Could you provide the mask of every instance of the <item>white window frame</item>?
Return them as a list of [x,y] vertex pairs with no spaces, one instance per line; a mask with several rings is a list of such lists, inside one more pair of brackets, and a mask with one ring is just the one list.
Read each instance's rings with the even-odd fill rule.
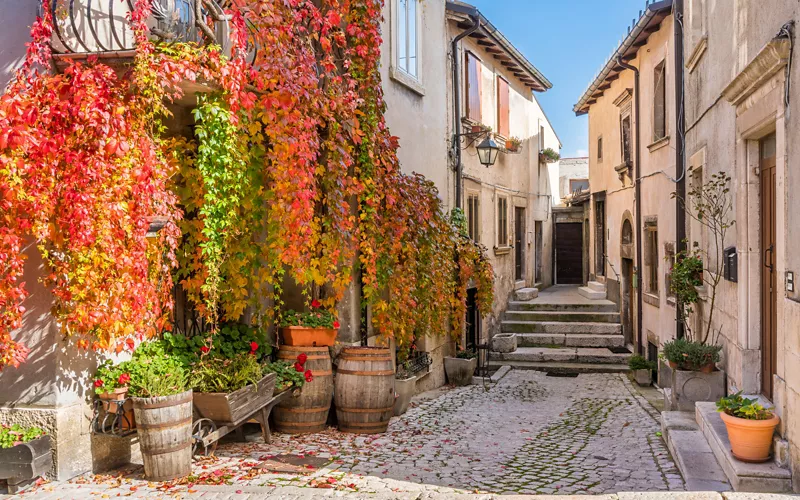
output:
[[[394,0],[395,10],[394,8],[395,18],[394,26],[396,35],[395,40],[394,63],[397,71],[402,73],[402,75],[417,81],[421,81],[420,76],[420,51],[421,47],[420,42],[420,9],[421,5],[419,0]],[[404,68],[401,64],[400,57],[401,52],[400,47],[400,43],[405,43],[406,54],[410,54],[410,39],[408,35],[409,31],[409,10],[413,1],[415,8],[415,15],[413,16],[414,28],[414,44],[415,48],[414,59],[414,72],[409,71],[408,67]],[[405,33],[401,33],[400,28],[401,15],[406,21],[405,28]],[[405,1],[405,12],[401,12],[401,1]],[[411,57],[406,58],[410,61]]]

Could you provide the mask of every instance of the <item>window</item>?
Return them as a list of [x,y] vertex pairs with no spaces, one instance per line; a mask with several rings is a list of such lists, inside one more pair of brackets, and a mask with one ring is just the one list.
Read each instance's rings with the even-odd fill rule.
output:
[[467,221],[469,238],[478,243],[480,242],[479,222],[480,218],[480,206],[478,194],[471,193],[473,194],[468,194],[467,203]]
[[654,92],[653,115],[653,142],[657,141],[666,137],[666,86],[665,81],[666,77],[665,70],[665,62],[663,61],[654,69]]
[[667,266],[665,277],[665,288],[667,293],[667,297],[673,299],[675,298],[675,294],[672,289],[671,282],[672,284],[672,278],[671,274],[675,264],[675,248],[673,243],[670,242],[665,244],[665,254],[666,268]]
[[397,25],[397,64],[398,68],[414,78],[418,77],[417,31],[417,6],[418,0],[398,0]]
[[601,135],[597,140],[597,160],[598,162],[602,162],[603,158],[603,139]]
[[481,61],[473,54],[467,51],[466,56],[466,91],[467,117],[472,120],[479,123],[482,121],[481,104]]
[[498,197],[497,206],[497,219],[498,223],[497,236],[497,240],[498,247],[507,247],[509,242],[508,237],[508,198],[500,196],[502,197]]
[[506,138],[510,138],[510,121],[509,98],[510,100],[509,86],[508,82],[503,78],[498,76],[497,81],[497,90],[498,94],[497,98],[498,102],[498,115],[497,122],[498,126],[497,133]]
[[572,179],[568,182],[570,182],[570,192],[573,193],[582,191],[586,190],[587,192],[589,189],[589,179]]
[[650,294],[654,295],[658,295],[659,291],[658,276],[659,276],[658,239],[658,235],[657,222],[646,222],[645,229],[645,262],[647,282],[645,284],[645,291]]
[[622,115],[620,124],[621,132],[621,156],[625,165],[631,165],[631,117],[629,112]]

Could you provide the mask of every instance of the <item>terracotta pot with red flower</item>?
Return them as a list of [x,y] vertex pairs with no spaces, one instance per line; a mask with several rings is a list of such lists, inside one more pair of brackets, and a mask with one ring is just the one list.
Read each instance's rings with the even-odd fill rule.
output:
[[95,393],[101,401],[103,411],[110,414],[122,413],[122,429],[130,429],[135,427],[132,402],[127,397],[131,376],[127,373],[125,364],[116,365],[110,360],[106,360],[97,369],[93,383]]
[[287,311],[283,316],[281,323],[282,343],[288,346],[322,347],[334,345],[340,325],[334,314],[322,307],[319,301],[313,300],[310,305],[310,310],[306,312]]

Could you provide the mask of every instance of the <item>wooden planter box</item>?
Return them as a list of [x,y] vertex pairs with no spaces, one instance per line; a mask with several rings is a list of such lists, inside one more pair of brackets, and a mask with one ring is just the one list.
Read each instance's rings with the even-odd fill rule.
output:
[[283,345],[291,346],[310,347],[329,347],[334,346],[338,331],[334,329],[320,328],[313,328],[298,326],[291,326],[282,328]]
[[195,407],[201,416],[222,424],[237,424],[252,415],[258,410],[267,404],[273,395],[276,381],[276,374],[270,373],[260,380],[257,385],[251,384],[232,393],[194,393],[193,402]]
[[6,449],[0,449],[0,479],[7,479],[9,494],[15,494],[23,487],[35,479],[48,473],[52,467],[51,439],[48,434],[34,440]]

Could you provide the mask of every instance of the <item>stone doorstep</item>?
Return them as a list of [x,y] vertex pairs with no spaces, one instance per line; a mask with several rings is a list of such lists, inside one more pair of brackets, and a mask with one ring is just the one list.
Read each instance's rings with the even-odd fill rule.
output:
[[589,289],[599,292],[606,292],[606,285],[597,281],[589,281],[587,285]]
[[707,442],[735,491],[766,493],[785,493],[792,492],[791,471],[777,466],[774,461],[758,464],[752,464],[739,461],[734,458],[731,451],[730,443],[724,423],[716,410],[715,402],[699,402],[695,405],[697,423]]
[[532,347],[554,345],[573,347],[624,347],[624,336],[620,335],[599,335],[565,334],[530,333],[516,333],[517,342],[519,347]]
[[691,412],[666,411],[661,413],[662,435],[686,483],[688,491],[727,491],[731,489],[726,476],[715,457],[693,417]]
[[573,322],[596,323],[620,323],[620,314],[616,312],[575,311],[574,311],[507,311],[503,319],[551,322]]
[[602,303],[551,303],[544,301],[540,298],[530,302],[510,301],[508,305],[508,310],[513,311],[547,311],[556,312],[558,311],[567,312],[592,311],[597,312],[619,312],[618,306],[612,302]]
[[485,377],[473,376],[473,385],[482,385],[485,383],[492,383],[496,384],[503,378],[512,370],[511,366],[506,365],[504,366],[500,366],[494,374],[489,377],[483,378]]
[[536,288],[522,288],[514,292],[514,296],[517,301],[529,301],[535,299],[539,296],[539,290]]
[[501,328],[504,333],[529,333],[552,334],[617,335],[622,334],[622,325],[617,323],[566,322],[528,321],[515,321],[506,319],[501,322]]
[[589,287],[578,287],[578,293],[582,296],[588,299],[593,300],[605,300],[607,297],[607,291],[598,291],[593,289]]

